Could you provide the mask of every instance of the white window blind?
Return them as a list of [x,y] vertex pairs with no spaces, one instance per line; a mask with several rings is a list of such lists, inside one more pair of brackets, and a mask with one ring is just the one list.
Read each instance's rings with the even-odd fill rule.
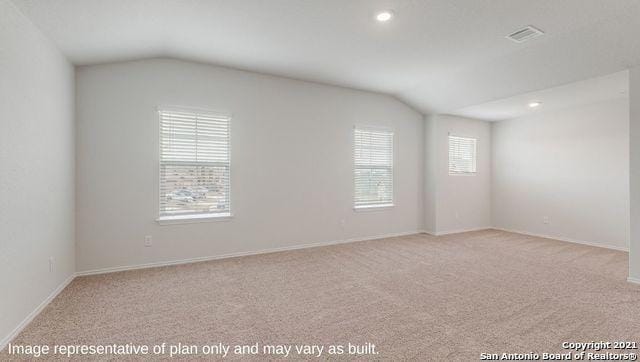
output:
[[477,139],[472,138],[449,135],[449,174],[472,174],[476,172],[476,153]]
[[393,206],[393,149],[394,135],[392,131],[361,128],[355,128],[353,144],[354,150],[354,176],[355,184],[354,207],[359,208]]
[[230,215],[230,118],[213,114],[176,111],[160,111],[160,220],[164,219]]

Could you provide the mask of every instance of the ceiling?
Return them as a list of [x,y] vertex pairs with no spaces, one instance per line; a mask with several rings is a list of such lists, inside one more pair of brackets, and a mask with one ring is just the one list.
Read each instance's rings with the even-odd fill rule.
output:
[[[606,76],[598,77],[565,85],[532,92],[468,107],[451,112],[451,114],[491,121],[497,121],[524,117],[539,113],[584,105],[612,99],[628,97],[628,71],[622,71]],[[528,105],[534,102],[541,102],[539,106],[533,108]]]
[[[174,57],[301,79],[391,94],[424,113],[449,113],[475,105],[619,71],[640,63],[640,0],[348,0],[108,0],[13,0],[17,7],[49,36],[74,64],[82,65],[161,56]],[[526,25],[534,25],[547,33],[543,36],[518,45],[504,36]],[[388,24],[374,21],[375,12],[392,8],[396,15]]]

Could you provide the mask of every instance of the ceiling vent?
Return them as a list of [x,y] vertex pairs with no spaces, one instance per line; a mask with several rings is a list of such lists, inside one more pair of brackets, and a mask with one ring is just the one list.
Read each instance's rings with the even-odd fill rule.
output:
[[532,26],[527,26],[524,28],[516,31],[505,37],[517,43],[522,43],[529,40],[544,34],[544,32]]

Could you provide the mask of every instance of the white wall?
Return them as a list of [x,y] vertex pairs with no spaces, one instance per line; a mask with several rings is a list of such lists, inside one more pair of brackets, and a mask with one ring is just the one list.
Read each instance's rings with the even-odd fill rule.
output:
[[629,75],[629,111],[630,117],[629,121],[630,127],[629,138],[630,158],[629,162],[630,172],[630,235],[629,272],[629,280],[640,283],[640,66],[630,70]]
[[436,205],[437,187],[437,152],[436,141],[437,137],[436,132],[437,115],[425,116],[424,135],[424,158],[425,162],[424,171],[424,191],[423,195],[424,199],[424,230],[429,233],[435,235],[437,232],[437,209]]
[[[422,228],[421,194],[422,180],[423,121],[421,115],[391,97],[375,94],[199,64],[167,59],[149,60],[77,68],[77,212],[78,270],[83,271],[197,257],[204,257],[387,234],[414,232]],[[155,108],[162,105],[188,106],[232,113],[232,207],[235,217],[229,221],[181,225],[160,226],[155,221],[158,211],[158,117]],[[352,129],[355,124],[374,125],[392,127],[396,131],[395,178],[395,208],[373,212],[353,212],[352,207]],[[144,235],[153,235],[155,246],[148,248],[143,246]]]
[[[629,241],[629,206],[628,133],[629,129],[628,100],[620,98],[580,107],[542,113],[530,117],[493,123],[493,143],[492,214],[494,227],[626,249]],[[548,224],[544,223],[543,217],[548,217]]]
[[[73,68],[48,40],[7,0],[0,0],[0,173],[0,198],[2,204],[0,214],[0,349],[18,325],[60,285],[75,272],[74,237],[74,173]],[[54,270],[49,272],[49,257],[54,257]]]
[[[443,234],[491,227],[491,140],[490,123],[483,121],[456,116],[446,115],[436,115],[427,117],[425,127],[426,152],[425,159],[425,227],[428,232],[435,234]],[[475,175],[450,175],[448,169],[448,134],[477,138],[477,171]]]

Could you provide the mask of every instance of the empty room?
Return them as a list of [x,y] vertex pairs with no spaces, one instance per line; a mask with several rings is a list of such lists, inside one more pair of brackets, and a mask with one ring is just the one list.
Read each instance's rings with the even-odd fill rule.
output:
[[0,360],[401,360],[426,361],[523,360],[634,361],[640,353],[640,43],[640,0],[0,0]]

